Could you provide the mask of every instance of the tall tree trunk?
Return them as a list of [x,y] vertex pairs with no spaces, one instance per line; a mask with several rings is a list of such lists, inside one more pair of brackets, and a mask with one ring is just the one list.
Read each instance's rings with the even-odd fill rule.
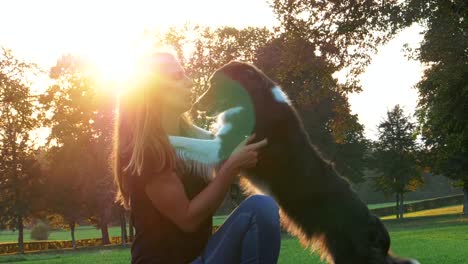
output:
[[129,241],[132,242],[134,241],[134,226],[133,219],[131,215],[131,214],[130,212],[129,223]]
[[17,217],[18,223],[18,253],[23,254],[24,254],[24,232],[23,217],[22,215],[18,215],[18,219]]
[[400,195],[400,210],[399,208],[400,215],[400,219],[403,219],[404,217],[404,195],[402,192]]
[[19,212],[18,207],[18,202],[21,201],[20,193],[19,188],[17,168],[18,166],[16,148],[16,132],[14,129],[12,139],[14,140],[12,143],[12,154],[13,176],[13,182],[15,190],[15,201],[16,206],[15,210],[17,214],[18,239],[18,253],[23,254],[24,254],[24,232],[23,217],[22,213]]
[[71,222],[69,223],[70,233],[71,231],[72,247],[74,249],[76,249],[76,245],[75,232],[75,222]]
[[110,207],[105,207],[107,208],[102,209],[100,219],[100,223],[99,223],[101,231],[102,237],[102,245],[106,245],[110,244],[110,240],[109,236],[108,225],[111,213]]
[[108,230],[108,226],[107,223],[102,223],[101,226],[102,241],[102,245],[106,245],[110,244],[109,234]]
[[464,182],[463,190],[464,194],[464,201],[463,214],[466,216],[468,216],[468,180],[467,180],[465,181]]
[[121,232],[121,241],[122,245],[125,245],[127,242],[127,233],[126,226],[127,226],[126,222],[125,213],[124,209],[120,209],[120,214]]
[[395,210],[396,218],[399,219],[399,208],[400,204],[399,193],[397,192],[395,196],[396,198],[396,205]]

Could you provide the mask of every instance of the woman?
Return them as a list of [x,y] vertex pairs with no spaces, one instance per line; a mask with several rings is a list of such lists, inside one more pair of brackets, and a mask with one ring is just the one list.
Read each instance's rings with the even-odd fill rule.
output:
[[[136,87],[121,94],[117,114],[114,141],[114,169],[115,179],[118,186],[118,199],[126,208],[130,209],[136,231],[135,239],[132,245],[132,263],[277,263],[280,244],[280,233],[278,207],[271,197],[257,195],[246,199],[228,218],[218,231],[211,237],[212,216],[221,203],[230,185],[235,179],[241,169],[255,166],[260,148],[266,144],[266,140],[251,144],[253,137],[248,140],[247,145],[240,145],[235,153],[224,162],[216,172],[216,176],[206,187],[196,182],[200,178],[185,174],[183,161],[178,158],[168,139],[168,135],[209,138],[210,134],[190,123],[184,114],[190,107],[190,90],[192,83],[175,57],[169,53],[156,53],[151,56],[148,73]],[[203,186],[192,193],[189,189],[194,186]]]

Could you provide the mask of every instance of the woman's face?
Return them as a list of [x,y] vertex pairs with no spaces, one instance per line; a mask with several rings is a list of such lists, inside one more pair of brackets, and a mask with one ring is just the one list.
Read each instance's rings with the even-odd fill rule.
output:
[[159,70],[160,74],[159,78],[162,84],[159,91],[160,97],[164,104],[165,111],[172,111],[178,113],[183,113],[189,110],[191,106],[190,97],[193,84],[192,80],[188,77],[178,61],[172,56],[165,56],[160,58],[162,62]]

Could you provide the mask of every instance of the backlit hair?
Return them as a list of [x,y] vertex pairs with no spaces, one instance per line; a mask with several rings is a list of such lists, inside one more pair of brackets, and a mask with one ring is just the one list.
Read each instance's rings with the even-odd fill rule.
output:
[[[164,52],[159,52],[151,55],[148,61],[144,63],[141,70],[147,73],[141,75],[138,81],[135,81],[129,89],[125,89],[121,93],[117,102],[115,122],[114,126],[113,151],[112,161],[113,165],[114,180],[117,186],[117,201],[122,204],[125,208],[130,209],[130,194],[129,185],[130,177],[141,177],[143,172],[151,165],[151,175],[167,170],[173,170],[176,165],[176,156],[174,151],[169,142],[168,136],[163,128],[161,120],[162,102],[160,102],[160,94],[164,88],[164,83],[158,81],[158,77],[161,72],[159,67],[163,67],[167,60],[176,60],[175,56],[170,53]],[[143,161],[150,159],[150,162]]]

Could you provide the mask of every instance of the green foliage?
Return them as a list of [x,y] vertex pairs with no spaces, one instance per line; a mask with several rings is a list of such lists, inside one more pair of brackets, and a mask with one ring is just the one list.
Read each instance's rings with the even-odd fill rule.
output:
[[400,10],[398,17],[404,22],[397,24],[400,28],[415,22],[422,24],[426,28],[422,33],[424,37],[420,47],[413,49],[408,49],[410,57],[423,63],[426,67],[423,77],[416,86],[419,93],[419,100],[416,114],[420,123],[419,128],[426,146],[425,155],[425,164],[432,172],[444,175],[457,180],[464,189],[465,195],[465,214],[468,215],[468,151],[466,147],[468,143],[468,104],[468,91],[467,87],[468,71],[468,38],[466,30],[468,26],[468,5],[466,1],[460,0],[451,1],[435,0],[424,1],[420,0],[405,0],[399,4]]
[[282,24],[282,28],[290,34],[305,36],[317,45],[316,49],[339,69],[346,66],[351,74],[347,78],[356,85],[356,76],[369,61],[369,55],[373,53],[377,47],[395,35],[400,30],[417,22],[424,26],[424,37],[420,47],[413,49],[407,47],[409,57],[418,60],[426,66],[423,77],[416,87],[419,93],[419,99],[417,113],[420,131],[426,146],[424,158],[427,167],[435,173],[441,173],[460,182],[466,194],[465,214],[468,214],[468,152],[466,148],[468,144],[468,104],[468,91],[466,83],[468,76],[468,37],[466,33],[468,26],[468,3],[462,0],[448,1],[442,0],[366,1],[362,2],[350,1],[294,1],[276,0],[271,3]]
[[[49,111],[47,122],[51,128],[51,132],[48,142],[48,151],[50,194],[51,213],[61,215],[73,238],[75,225],[80,219],[86,219],[106,230],[110,215],[109,212],[114,200],[114,189],[108,161],[111,147],[113,111],[115,98],[111,96],[106,97],[98,93],[96,78],[90,71],[91,66],[85,61],[73,55],[63,55],[50,70],[50,77],[55,81],[41,97],[41,102],[44,106],[43,111]],[[108,235],[104,235],[104,241],[108,242]]]
[[409,119],[409,117],[404,115],[403,110],[398,104],[392,110],[388,111],[386,119],[378,125],[378,140],[374,146],[374,157],[372,161],[372,167],[378,170],[382,174],[374,179],[377,188],[387,193],[403,193],[414,190],[421,185],[421,171],[418,165],[417,155],[417,145],[415,135],[415,125]]
[[30,138],[30,133],[35,129],[41,126],[41,118],[36,112],[38,105],[37,96],[30,91],[30,78],[39,72],[36,65],[17,59],[10,50],[2,48],[0,56],[0,114],[1,118],[0,123],[0,188],[1,192],[0,199],[0,227],[6,227],[20,230],[18,231],[19,252],[23,252],[23,220],[39,210],[41,201],[36,197],[41,197],[41,170],[37,162],[37,152],[34,145],[34,140]]
[[[315,46],[315,51],[326,59],[337,70],[346,69],[348,73],[348,86],[355,90],[359,88],[356,77],[368,63],[376,48],[390,39],[402,29],[416,23],[422,24],[425,29],[422,33],[424,37],[420,47],[413,50],[407,47],[410,57],[418,60],[427,66],[422,79],[416,86],[420,94],[417,114],[420,125],[420,130],[427,148],[425,159],[431,170],[461,181],[468,196],[468,153],[466,149],[468,142],[468,114],[468,95],[466,83],[468,76],[468,38],[466,32],[468,25],[468,4],[462,0],[449,1],[441,0],[407,0],[401,1],[391,0],[363,1],[297,1],[273,0],[272,6],[281,22],[281,29],[288,34],[310,40]],[[468,203],[466,212],[468,215]]]
[[43,221],[39,221],[32,227],[30,235],[31,235],[31,239],[38,240],[47,240],[49,236],[50,230],[49,226],[45,223]]
[[396,199],[397,207],[400,206],[400,215],[403,216],[403,194],[410,191],[414,191],[422,185],[422,170],[418,164],[417,153],[418,148],[415,136],[415,125],[411,122],[409,117],[404,115],[403,110],[398,104],[393,109],[387,112],[387,117],[378,126],[378,140],[374,145],[373,155],[370,166],[379,172],[378,176],[373,178],[376,188],[382,191],[386,194],[397,194]]
[[420,122],[420,129],[427,148],[427,164],[434,173],[441,173],[453,179],[460,180],[468,190],[468,144],[468,111],[468,90],[467,86],[468,72],[468,37],[466,33],[468,25],[468,6],[466,1],[429,1],[426,5],[427,13],[419,13],[418,18],[425,24],[426,28],[423,41],[418,49],[412,50],[412,57],[419,60],[428,66],[421,81],[416,86],[420,95],[418,104],[417,115]]
[[377,47],[391,37],[395,30],[392,26],[401,20],[394,15],[399,11],[396,0],[354,1],[303,1],[273,0],[272,6],[281,23],[281,30],[294,37],[309,40],[315,47],[307,52],[314,52],[324,58],[333,67],[333,71],[346,70],[348,74],[348,79],[345,86],[350,90],[356,91],[360,89],[357,77],[369,62],[371,55],[375,52]]

